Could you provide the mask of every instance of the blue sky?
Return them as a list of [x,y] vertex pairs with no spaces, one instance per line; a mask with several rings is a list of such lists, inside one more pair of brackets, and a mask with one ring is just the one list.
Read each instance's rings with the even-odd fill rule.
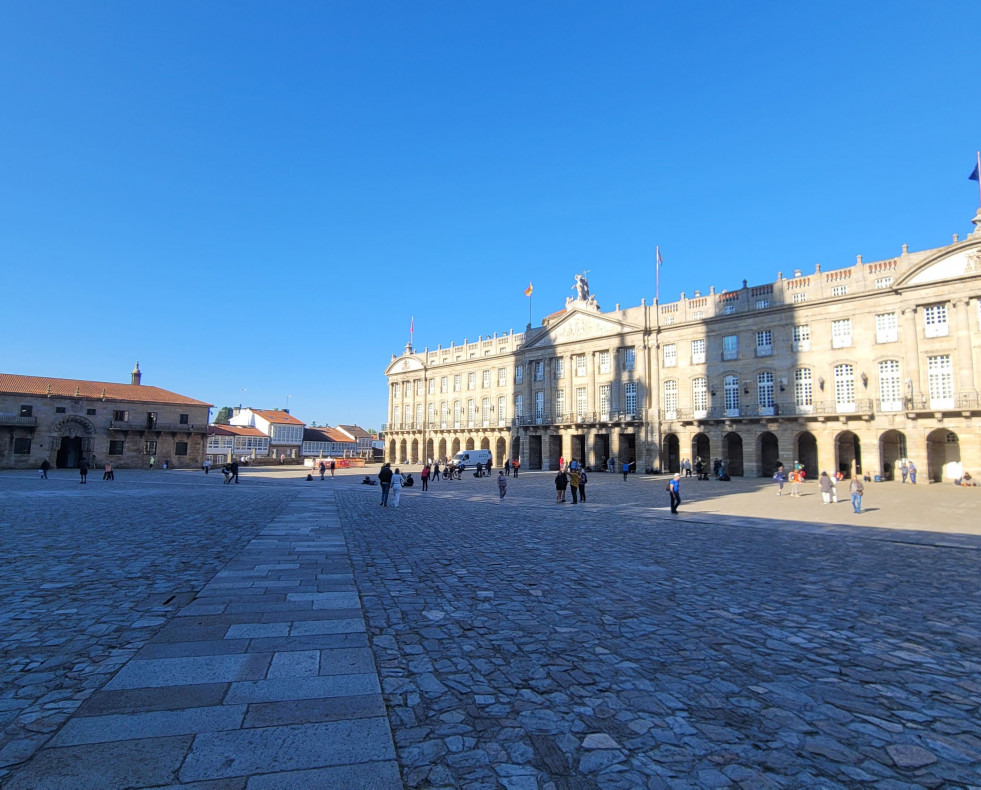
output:
[[978,185],[967,180],[981,142],[976,3],[453,2],[7,2],[0,9],[0,252],[5,312],[0,372],[124,382],[138,359],[146,382],[214,403],[285,408],[307,422],[382,426],[387,394],[384,367],[406,342],[413,314],[417,349],[525,327],[528,317],[527,283],[534,282],[533,321],[563,306],[577,272],[589,270],[590,287],[604,310],[654,296],[654,248],[662,250],[661,302],[685,292],[771,282],[779,271],[850,266],[860,252],[868,261],[943,244],[971,230]]

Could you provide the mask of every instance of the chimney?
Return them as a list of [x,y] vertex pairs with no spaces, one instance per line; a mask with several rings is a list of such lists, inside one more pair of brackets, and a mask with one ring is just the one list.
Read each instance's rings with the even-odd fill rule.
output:
[[139,368],[139,363],[138,360],[134,369],[131,374],[131,385],[141,385],[141,372]]

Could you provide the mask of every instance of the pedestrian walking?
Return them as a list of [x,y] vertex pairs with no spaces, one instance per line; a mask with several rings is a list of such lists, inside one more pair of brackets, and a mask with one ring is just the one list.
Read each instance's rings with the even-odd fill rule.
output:
[[670,508],[672,514],[677,514],[681,502],[680,489],[680,481],[681,477],[680,473],[676,473],[668,483],[666,489],[669,493],[670,499]]
[[503,469],[505,476],[510,477],[511,475],[511,464],[510,459],[505,458],[503,462]]
[[86,484],[87,480],[87,476],[89,468],[88,463],[85,459],[82,459],[79,464],[80,484]]
[[624,462],[622,465],[622,469],[623,479],[626,483],[630,467],[629,462]]
[[568,479],[566,473],[560,468],[554,480],[556,491],[556,503],[565,503],[565,494],[568,483]]
[[577,468],[572,468],[568,474],[570,485],[570,489],[572,497],[572,504],[578,504],[578,497],[580,474]]
[[580,499],[580,503],[585,503],[586,499],[586,483],[588,482],[586,470],[582,469],[579,475],[579,486],[578,484]]
[[819,480],[819,484],[824,504],[831,504],[832,497],[832,493],[834,489],[832,478],[828,475],[826,471],[822,471]]
[[909,468],[905,458],[900,461],[901,483],[906,484],[909,472]]
[[233,460],[230,466],[230,470],[231,476],[235,484],[239,484],[239,466],[238,462]]
[[778,496],[782,496],[782,492],[786,478],[786,476],[783,464],[779,464],[774,474],[773,479],[777,484],[778,490]]
[[103,480],[107,480],[110,481],[114,480],[114,471],[111,462],[107,461],[104,467],[104,473]]
[[155,463],[155,457],[151,456],[149,460],[149,470],[152,471],[154,467]]
[[915,465],[912,461],[908,461],[908,468],[910,483],[914,485],[916,484],[916,480],[917,470]]
[[858,514],[862,512],[862,500],[864,492],[864,485],[860,477],[856,475],[852,478],[849,489],[854,513]]
[[515,458],[513,462],[514,477],[517,479],[520,466],[520,462],[519,458]]
[[503,500],[506,495],[507,491],[508,480],[507,480],[503,469],[500,469],[497,483],[499,490],[499,500]]
[[389,492],[393,475],[390,464],[384,463],[378,475],[378,478],[381,489],[381,497],[380,506],[387,508]]
[[422,483],[422,491],[424,492],[428,490],[428,483],[430,475],[430,470],[427,464],[422,469],[420,474],[420,478]]
[[794,497],[799,497],[800,495],[801,472],[796,467],[791,473],[791,490],[790,495]]
[[440,468],[438,460],[433,465],[432,479],[437,482],[440,478]]
[[326,463],[321,460],[318,467],[320,475],[320,479],[322,482],[325,478],[326,470]]
[[51,467],[49,461],[45,458],[40,465],[41,479],[48,479],[48,471]]
[[391,478],[391,485],[392,505],[395,509],[399,507],[400,497],[402,489],[405,483],[405,479],[400,472],[400,469],[396,468]]
[[334,460],[331,460],[330,465],[330,470],[332,480],[335,477],[336,463]]

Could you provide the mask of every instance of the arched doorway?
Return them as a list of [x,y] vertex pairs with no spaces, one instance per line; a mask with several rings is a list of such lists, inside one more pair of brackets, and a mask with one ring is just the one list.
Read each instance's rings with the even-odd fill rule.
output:
[[496,442],[495,454],[497,458],[497,465],[502,467],[507,459],[507,443],[505,438],[499,437]]
[[453,438],[451,446],[451,451],[452,449],[451,455],[454,456],[460,451],[460,438]]
[[[796,449],[793,461],[799,462],[803,466],[806,477],[812,479],[817,479],[819,476],[818,465],[818,451],[816,437],[811,433],[806,431],[799,434],[795,439]],[[785,460],[785,470],[791,470],[792,466]]]
[[709,437],[703,433],[697,433],[692,440],[692,455],[693,465],[698,458],[708,467],[711,463],[711,454]]
[[402,439],[399,445],[398,463],[407,463],[407,439]]
[[730,432],[723,437],[723,460],[725,463],[725,471],[731,476],[744,476],[743,450],[743,444],[741,436],[738,433]]
[[438,454],[437,459],[444,463],[447,458],[447,443],[445,438],[440,438],[438,445]]
[[411,452],[410,459],[412,463],[418,463],[419,459],[419,443],[418,439],[413,439],[411,443]]
[[485,450],[490,450],[490,439],[484,436],[481,440],[481,444],[480,449]]
[[434,444],[432,439],[428,439],[426,443],[426,462],[428,463],[432,461],[434,457]]
[[466,442],[466,450],[471,450],[475,449],[474,439],[471,437],[467,437]]
[[680,471],[680,455],[679,440],[677,435],[673,433],[668,433],[663,437],[662,446],[662,460],[664,465],[662,471],[674,473]]
[[55,425],[52,431],[53,435],[60,438],[56,460],[56,468],[77,468],[83,459],[90,459],[92,452],[92,437],[94,430],[91,422],[82,417],[72,416],[63,419]]
[[851,478],[853,473],[859,476],[862,472],[862,466],[860,441],[857,435],[850,431],[842,431],[835,439],[836,470],[841,472],[845,478]]
[[902,432],[895,430],[887,430],[880,436],[879,443],[880,474],[883,480],[894,480],[898,461],[907,456],[906,437]]
[[512,461],[515,459],[521,459],[521,438],[517,436],[512,439],[511,446],[511,450],[510,457]]
[[779,443],[777,437],[772,433],[768,431],[761,434],[758,439],[758,456],[760,464],[759,475],[768,477],[774,473],[780,460],[779,455]]
[[928,479],[933,482],[943,482],[945,465],[949,463],[960,462],[961,458],[959,443],[959,438],[956,433],[943,429],[936,429],[927,436],[927,469]]
[[397,463],[396,452],[396,443],[394,439],[391,439],[389,445],[388,458],[387,460],[391,463]]

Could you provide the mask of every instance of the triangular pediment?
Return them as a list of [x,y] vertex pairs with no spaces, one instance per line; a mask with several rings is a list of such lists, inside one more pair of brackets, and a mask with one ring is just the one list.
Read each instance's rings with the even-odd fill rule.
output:
[[981,241],[952,252],[940,253],[937,257],[929,258],[893,286],[916,286],[939,282],[944,282],[964,276],[975,276],[981,274]]
[[546,331],[524,346],[523,349],[558,345],[577,342],[629,332],[637,331],[643,328],[626,322],[614,319],[602,314],[573,309],[548,327]]
[[416,357],[408,355],[404,355],[393,360],[386,369],[385,374],[387,376],[403,373],[407,373],[415,371],[420,371],[424,369],[422,362]]

